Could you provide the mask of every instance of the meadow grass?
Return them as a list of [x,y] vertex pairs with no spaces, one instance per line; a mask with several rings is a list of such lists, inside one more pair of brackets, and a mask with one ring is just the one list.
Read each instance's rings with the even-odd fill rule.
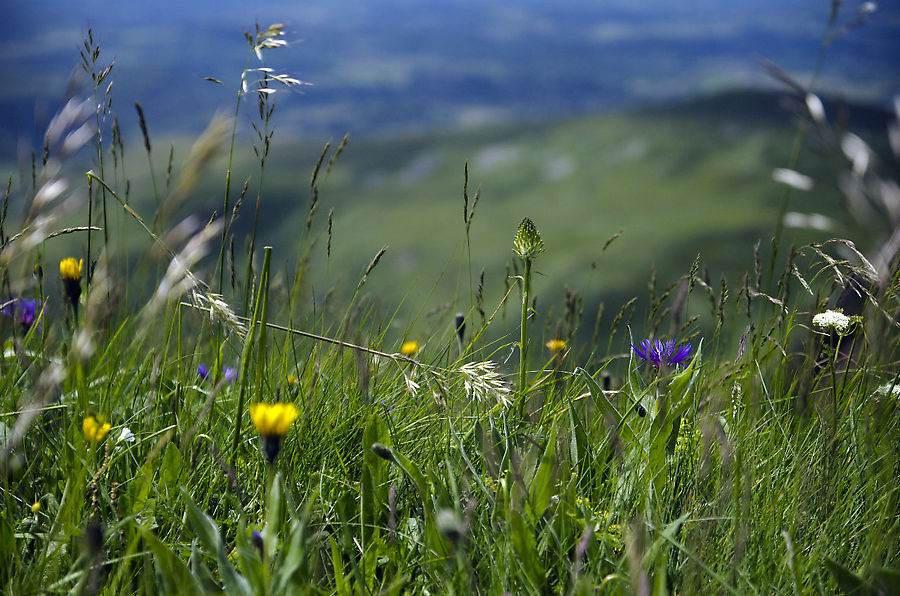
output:
[[[741,284],[709,278],[702,253],[675,281],[650,279],[649,294],[609,307],[610,326],[595,326],[588,345],[577,332],[594,324],[575,291],[568,291],[561,310],[538,322],[530,277],[555,244],[526,215],[510,213],[509,272],[496,301],[487,301],[467,235],[480,207],[466,179],[460,226],[470,248],[459,259],[460,300],[441,311],[441,329],[420,338],[413,323],[395,330],[397,313],[423,311],[415,302],[383,311],[366,290],[384,252],[372,253],[349,299],[316,297],[309,272],[329,268],[332,215],[319,211],[320,184],[339,164],[343,144],[323,150],[308,181],[307,211],[297,227],[297,255],[257,249],[255,227],[242,258],[232,227],[238,212],[260,213],[277,91],[300,81],[255,67],[261,55],[281,45],[281,28],[248,32],[248,58],[238,84],[234,121],[213,123],[184,162],[154,173],[148,126],[141,124],[153,184],[132,189],[102,54],[89,35],[82,66],[94,82],[89,103],[70,102],[53,122],[32,179],[7,187],[0,223],[4,349],[0,367],[1,586],[9,594],[52,593],[481,593],[654,594],[677,593],[897,593],[900,589],[900,393],[896,189],[866,157],[870,151],[819,114],[810,95],[802,112],[803,134],[833,151],[850,213],[872,232],[860,247],[846,240],[758,249]],[[221,145],[229,145],[222,209],[208,221],[176,218]],[[240,104],[257,99],[257,174],[249,184],[231,179]],[[64,164],[82,158],[85,145],[95,157],[89,176],[73,176]],[[511,332],[498,322],[499,312],[519,306],[520,324]],[[15,231],[6,206],[13,200],[27,204]],[[137,213],[131,196],[153,195],[153,212]],[[814,320],[814,315],[839,306],[845,313]]]

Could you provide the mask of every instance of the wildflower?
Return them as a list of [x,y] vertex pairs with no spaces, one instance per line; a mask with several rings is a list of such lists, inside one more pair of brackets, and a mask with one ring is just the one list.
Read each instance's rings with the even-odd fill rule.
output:
[[642,361],[641,365],[646,362],[650,363],[657,370],[664,366],[671,367],[684,363],[691,355],[692,348],[690,343],[685,343],[679,347],[674,340],[663,341],[659,339],[653,341],[646,339],[641,341],[639,346],[631,345],[636,356]]
[[264,542],[262,537],[258,530],[254,529],[251,534],[251,543],[257,550],[261,560],[264,555]]
[[78,302],[82,291],[81,286],[83,259],[80,260],[70,257],[60,261],[60,276],[63,282],[65,293],[72,305],[74,311],[77,317]]
[[27,332],[38,319],[42,309],[40,301],[23,298],[17,298],[5,303],[0,309],[0,313],[10,317],[15,321],[22,325],[23,329]]
[[27,329],[32,326],[36,319],[36,313],[38,312],[39,302],[38,300],[20,299],[18,306],[20,310],[19,320],[23,327]]
[[812,320],[813,325],[824,330],[833,329],[839,333],[843,333],[847,331],[854,319],[849,317],[838,310],[826,310],[826,311],[815,315]]
[[400,352],[404,355],[410,357],[416,354],[420,349],[420,344],[416,341],[408,341],[401,344]]
[[296,375],[292,374],[291,374],[287,376],[286,381],[288,385],[293,387],[298,385],[299,381]]
[[521,222],[514,238],[514,251],[518,256],[524,260],[531,260],[538,256],[544,249],[544,244],[540,234],[533,222],[530,218],[524,217]]
[[121,443],[126,442],[131,443],[136,441],[135,435],[133,433],[128,427],[123,427],[117,439],[117,443]]
[[280,449],[281,440],[287,432],[290,426],[299,415],[299,411],[293,404],[283,403],[267,404],[263,402],[249,405],[250,414],[252,422],[263,439],[263,448],[264,454],[269,463],[273,463]]
[[31,509],[32,513],[36,515],[40,510],[41,508],[41,504],[38,500],[31,505]]
[[559,339],[552,339],[545,344],[548,349],[555,354],[564,351],[567,347],[566,341]]
[[101,418],[92,416],[88,416],[83,421],[83,431],[86,441],[95,442],[102,440],[107,435],[111,428],[110,424]]
[[[222,366],[222,372],[223,378],[225,382],[231,384],[237,377],[237,369],[234,367]],[[201,363],[197,368],[197,375],[204,380],[210,380],[210,372],[207,366]]]
[[74,258],[70,257],[62,260],[60,263],[60,275],[63,280],[71,280],[80,282],[82,277],[83,259],[77,260]]

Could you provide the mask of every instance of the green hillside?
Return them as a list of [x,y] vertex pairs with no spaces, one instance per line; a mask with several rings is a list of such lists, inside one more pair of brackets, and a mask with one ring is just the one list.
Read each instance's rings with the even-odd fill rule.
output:
[[[653,269],[662,289],[687,272],[698,255],[715,287],[723,274],[734,287],[753,264],[754,245],[759,242],[765,255],[772,237],[784,187],[772,181],[772,168],[788,166],[797,129],[777,94],[747,92],[719,95],[670,106],[466,130],[426,131],[351,139],[326,174],[340,139],[334,139],[318,176],[319,201],[315,211],[303,302],[319,310],[326,293],[340,314],[372,257],[384,246],[389,247],[362,289],[383,314],[392,314],[397,332],[423,335],[446,328],[455,311],[469,312],[484,270],[483,308],[489,316],[511,284],[512,238],[521,217],[531,217],[543,235],[547,250],[536,263],[535,293],[540,317],[561,309],[567,288],[583,297],[583,333],[590,333],[600,303],[605,303],[607,324],[625,301],[638,296],[637,311],[647,308],[647,282]],[[327,139],[288,139],[278,128],[277,110],[273,122],[276,132],[264,171],[255,254],[271,244],[277,271],[293,270],[309,213],[311,173]],[[830,214],[838,224],[830,231],[787,230],[797,245],[838,236],[854,238],[860,234],[841,223],[841,204],[828,159],[809,142],[796,168],[821,182],[811,193],[794,192],[788,210]],[[237,291],[229,297],[239,310],[245,267],[242,258],[253,224],[260,173],[250,140],[238,136],[230,204],[249,178],[248,190],[234,225]],[[226,158],[221,151],[175,216],[196,215],[198,224],[221,212]],[[135,143],[126,149],[126,164],[134,192],[128,200],[148,222],[155,208],[142,147]],[[847,110],[849,128],[883,145],[885,113],[855,105]],[[143,251],[147,241],[128,218],[114,217],[110,224],[120,252]],[[164,189],[169,139],[154,139],[154,166],[159,187]],[[192,139],[175,139],[172,186],[186,163]],[[465,163],[469,173],[471,268],[466,247],[463,188]],[[63,254],[85,239],[61,238],[47,249]],[[327,219],[333,209],[330,244]]]
[[[481,190],[471,226],[471,271],[476,283],[483,268],[486,307],[489,312],[502,296],[514,231],[523,215],[535,220],[548,248],[538,261],[536,287],[540,312],[562,300],[566,285],[585,296],[585,316],[592,320],[600,300],[615,309],[631,296],[645,297],[650,270],[656,268],[662,287],[687,272],[698,253],[717,286],[722,274],[735,278],[753,264],[753,246],[761,239],[764,251],[773,233],[783,188],[771,180],[772,168],[788,165],[795,130],[773,94],[734,94],[663,109],[615,113],[470,131],[433,132],[351,140],[322,186],[314,226],[320,237],[311,261],[311,279],[319,299],[332,287],[338,297],[353,291],[369,260],[386,244],[389,248],[364,286],[384,308],[394,308],[404,298],[417,308],[399,309],[395,322],[402,327],[420,311],[467,311],[470,301],[463,209],[464,164],[468,161],[470,202],[480,184]],[[276,262],[293,261],[309,204],[308,180],[320,148],[289,145],[282,142],[274,146],[266,169],[257,246],[273,244]],[[834,185],[822,185],[811,193],[795,194],[791,210],[836,213],[839,203]],[[852,230],[836,229],[829,232],[789,231],[798,243],[851,234]],[[816,176],[828,176],[820,156],[803,155],[798,169]],[[326,217],[334,209],[330,259],[326,259]],[[249,159],[236,168],[239,180],[257,176]],[[248,231],[253,217],[245,202],[238,226]],[[621,229],[623,234],[604,251],[604,244]],[[427,325],[446,325],[446,317]]]

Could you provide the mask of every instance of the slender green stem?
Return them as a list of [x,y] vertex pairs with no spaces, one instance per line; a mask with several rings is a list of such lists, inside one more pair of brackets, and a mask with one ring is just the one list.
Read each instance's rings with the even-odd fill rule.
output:
[[224,262],[227,239],[229,230],[228,221],[228,216],[230,204],[230,192],[234,151],[236,136],[236,131],[240,107],[244,92],[243,89],[244,77],[253,54],[252,47],[246,59],[241,78],[241,85],[238,90],[237,99],[235,106],[226,174],[226,179],[223,211],[222,215],[225,221],[223,226],[220,250],[217,266],[218,272],[218,284],[217,291],[224,294]]
[[87,263],[88,261],[87,273],[85,276],[85,284],[87,288],[90,285],[91,277],[91,260],[93,219],[93,181],[95,177],[92,172],[88,172],[88,214],[87,247]]
[[524,266],[524,270],[522,278],[522,300],[521,315],[520,336],[519,349],[520,347],[519,380],[518,386],[520,405],[520,414],[523,420],[526,412],[526,374],[527,352],[527,324],[529,312],[529,301],[531,266],[531,258],[523,258]]

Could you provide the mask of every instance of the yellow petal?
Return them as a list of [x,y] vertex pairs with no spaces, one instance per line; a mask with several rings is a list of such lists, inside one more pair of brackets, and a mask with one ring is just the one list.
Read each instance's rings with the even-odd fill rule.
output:
[[249,405],[251,420],[259,433],[264,436],[275,436],[280,437],[285,435],[293,422],[299,416],[299,412],[294,404],[286,403],[267,404],[265,403],[258,403]]

